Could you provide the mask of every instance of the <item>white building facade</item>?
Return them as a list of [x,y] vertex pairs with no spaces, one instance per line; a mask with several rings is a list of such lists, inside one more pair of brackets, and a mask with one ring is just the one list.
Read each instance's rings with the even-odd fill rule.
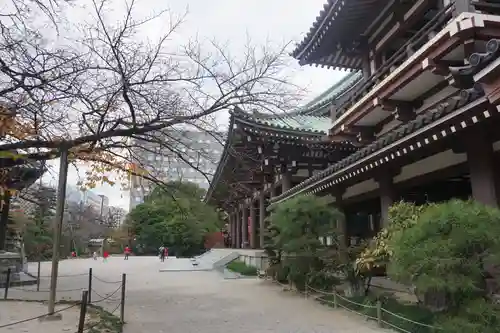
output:
[[[142,142],[136,150],[134,155],[134,159],[139,167],[144,169],[154,177],[166,182],[179,180],[196,183],[202,188],[208,189],[212,178],[215,172],[222,153],[223,146],[220,142],[224,142],[223,134],[219,133],[195,131],[180,131],[165,139],[164,145],[168,145],[168,149],[162,148],[159,144],[157,145],[147,142]],[[151,182],[138,176],[132,176],[130,182],[130,201],[129,210],[133,209],[137,205],[143,202],[145,197],[154,189],[155,185]]]

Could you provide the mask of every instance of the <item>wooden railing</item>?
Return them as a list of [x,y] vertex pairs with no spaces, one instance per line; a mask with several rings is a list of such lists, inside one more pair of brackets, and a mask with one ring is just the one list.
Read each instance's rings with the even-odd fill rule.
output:
[[367,79],[360,82],[355,86],[351,90],[349,94],[345,94],[337,103],[338,107],[336,108],[335,119],[343,114],[363,96],[367,93],[377,84],[389,75],[394,66],[398,66],[408,58],[416,48],[420,47],[426,40],[431,32],[441,28],[452,18],[452,12],[451,10],[455,3],[452,2],[444,7],[412,37],[395,53],[373,74]]

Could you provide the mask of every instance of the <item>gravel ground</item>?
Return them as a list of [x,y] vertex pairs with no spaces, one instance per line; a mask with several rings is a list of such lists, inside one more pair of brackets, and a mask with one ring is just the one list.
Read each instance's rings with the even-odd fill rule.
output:
[[[60,263],[60,275],[83,274],[82,276],[64,277],[59,278],[59,289],[64,290],[86,288],[88,279],[86,275],[88,268],[93,267],[93,275],[107,282],[120,281],[122,272],[127,274],[127,292],[125,312],[126,323],[124,333],[168,333],[219,333],[224,331],[246,333],[274,332],[279,333],[335,333],[339,332],[352,333],[367,333],[386,332],[359,317],[340,310],[336,311],[321,305],[311,300],[307,300],[289,292],[283,292],[281,288],[266,281],[255,279],[238,279],[224,280],[219,272],[159,272],[160,268],[175,264],[171,258],[163,264],[155,257],[132,257],[127,261],[115,256],[106,263],[89,259],[67,260]],[[94,279],[93,287],[102,296],[110,295],[120,284],[105,283]],[[8,297],[29,297],[35,299],[47,294],[12,289]],[[58,293],[61,298],[75,299],[80,297],[81,290]],[[112,296],[110,300],[101,302],[104,307],[111,311],[116,307],[115,297],[119,298],[119,293]],[[50,263],[43,263],[42,268],[42,275],[50,275]],[[43,280],[41,289],[48,288],[48,279]],[[92,299],[99,300],[99,296],[94,294]],[[36,265],[29,270],[36,273]]]
[[[79,307],[73,307],[73,308],[65,310],[61,321],[40,321],[36,319],[34,320],[8,327],[0,328],[0,332],[7,332],[12,333],[17,332],[60,333],[72,333],[77,331],[79,312]],[[0,302],[0,326],[33,317],[42,316],[47,312],[47,305],[36,302],[25,302],[9,301],[7,302]],[[69,305],[61,305],[56,307],[56,311],[69,307]]]

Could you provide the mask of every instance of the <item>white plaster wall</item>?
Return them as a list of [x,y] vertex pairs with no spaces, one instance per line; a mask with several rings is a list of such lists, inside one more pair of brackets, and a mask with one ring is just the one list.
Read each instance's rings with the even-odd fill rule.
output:
[[[399,183],[410,179],[419,176],[431,173],[445,168],[454,166],[463,163],[467,161],[467,156],[465,153],[455,154],[451,149],[446,151],[433,155],[402,167],[400,174],[394,178],[394,183]],[[343,196],[344,199],[350,198],[371,191],[378,189],[378,184],[373,178],[359,183],[352,186],[347,189]],[[500,151],[500,141],[493,142],[493,151]]]
[[446,151],[439,153],[423,159],[411,164],[405,166],[401,169],[401,173],[394,178],[394,182],[397,183],[413,178],[417,176],[423,175],[456,165],[467,161],[466,154],[455,154],[451,149]]

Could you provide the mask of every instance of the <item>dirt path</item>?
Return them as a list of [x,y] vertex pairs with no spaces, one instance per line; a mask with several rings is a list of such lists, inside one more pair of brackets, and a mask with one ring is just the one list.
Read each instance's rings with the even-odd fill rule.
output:
[[[87,259],[62,261],[60,270],[61,275],[85,273],[92,266],[94,275],[109,281],[120,280],[122,273],[127,273],[126,323],[124,333],[168,333],[218,333],[222,332],[255,333],[273,332],[278,333],[367,333],[388,332],[377,328],[373,322],[368,322],[359,317],[340,310],[337,311],[314,302],[283,291],[277,286],[266,281],[255,279],[224,280],[221,274],[217,272],[159,272],[159,269],[174,263],[161,263],[156,257],[132,257],[127,261],[117,257],[110,259],[108,263]],[[86,286],[88,279],[84,276],[71,278],[61,278],[60,287],[67,290]],[[110,292],[116,285],[96,282],[94,287],[106,294]],[[80,291],[61,293],[64,298],[78,298]],[[49,263],[42,265],[42,274],[48,275],[50,271]],[[101,304],[112,311],[114,303]]]

